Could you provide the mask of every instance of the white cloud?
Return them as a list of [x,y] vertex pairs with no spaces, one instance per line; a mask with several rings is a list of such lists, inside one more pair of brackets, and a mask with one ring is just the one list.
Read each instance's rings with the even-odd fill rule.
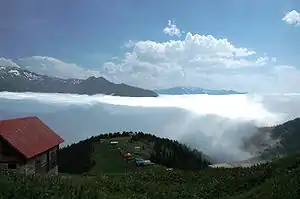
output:
[[[185,40],[173,40],[161,43],[153,41],[139,41],[135,43],[135,46],[126,52],[123,59],[121,58],[116,62],[113,61],[105,63],[103,67],[103,72],[114,81],[123,82],[137,86],[148,88],[156,88],[178,86],[196,86],[215,89],[232,89],[253,92],[294,92],[300,90],[295,84],[300,78],[299,70],[295,67],[291,66],[290,70],[285,69],[278,72],[278,68],[283,67],[278,65],[275,57],[268,57],[264,53],[262,57],[254,51],[244,47],[237,47],[225,39],[216,38],[210,35],[202,35],[187,33]],[[289,72],[293,69],[293,73]]]
[[163,32],[168,35],[171,36],[175,36],[180,37],[183,32],[184,34],[184,31],[181,31],[177,26],[173,20],[173,22],[170,20],[168,20],[168,24],[167,25],[164,29]]
[[1,59],[0,57],[0,66],[5,66],[18,67],[19,69],[19,66],[14,62],[10,59],[7,59],[2,57]]
[[285,14],[285,15],[282,19],[282,20],[291,25],[295,25],[296,26],[300,25],[300,13],[295,10],[293,10],[289,12]]
[[39,56],[31,56],[33,57],[28,57],[19,59],[17,62],[21,67],[36,73],[40,74],[44,74],[50,76],[62,78],[86,78],[90,76],[99,76],[101,75],[99,71],[91,70],[83,68],[75,64],[71,63],[67,63],[57,59],[51,57]]

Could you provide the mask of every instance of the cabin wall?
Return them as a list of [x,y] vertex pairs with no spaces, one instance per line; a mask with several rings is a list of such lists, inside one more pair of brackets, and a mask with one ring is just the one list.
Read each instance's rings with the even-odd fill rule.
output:
[[1,159],[2,149],[2,142],[3,142],[1,138],[0,141],[0,157]]
[[[33,158],[26,161],[26,164],[22,165],[19,166],[18,169],[20,173],[23,173],[27,175],[34,174],[43,174],[56,175],[58,174],[57,157],[58,156],[52,156],[52,158],[51,159],[51,154],[53,153],[57,154],[58,147],[54,147],[54,148],[47,151]],[[55,162],[53,162],[54,160],[55,157]],[[51,164],[54,163],[56,164]]]
[[2,163],[1,163],[3,159],[2,150],[2,141],[0,138],[0,176],[3,171],[7,166],[6,164]]
[[6,170],[13,167],[16,171],[24,164],[24,158],[13,148],[0,137],[0,174]]
[[46,151],[36,156],[31,159],[27,160],[25,164],[21,166],[20,167],[19,169],[20,173],[23,173],[28,175],[33,174],[47,174],[49,169],[49,165],[48,156],[49,151]]
[[[16,150],[6,143],[5,144],[1,138],[0,140],[0,173],[1,175],[2,171],[8,169],[9,165],[15,165],[16,169],[15,168],[16,171],[27,175],[36,174],[45,174],[56,175],[58,174],[57,153],[59,147],[57,146],[53,147],[53,148],[46,151],[31,159],[27,160],[24,159]],[[4,155],[2,151],[8,151],[12,155],[10,156]]]
[[57,155],[58,149],[60,147],[56,146],[55,147],[51,149],[47,152],[49,152],[49,172],[47,172],[51,175],[57,175],[58,173]]
[[25,164],[21,165],[19,165],[18,170],[19,172],[27,175],[31,175],[35,174],[35,163],[34,159],[29,159],[31,160],[27,160]]
[[0,137],[0,163],[11,162],[22,162],[23,160],[20,154],[12,147],[7,143]]
[[47,174],[49,169],[49,163],[48,159],[49,151],[45,151],[47,152],[44,152],[33,158],[35,162],[35,173],[38,174]]
[[3,163],[1,163],[2,158],[3,160],[2,149],[2,141],[0,138],[0,175],[2,171],[3,171],[4,167]]

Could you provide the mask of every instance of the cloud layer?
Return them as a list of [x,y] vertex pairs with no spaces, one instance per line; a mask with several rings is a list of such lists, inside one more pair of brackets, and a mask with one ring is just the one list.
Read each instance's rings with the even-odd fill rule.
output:
[[293,117],[299,116],[300,107],[296,106],[300,101],[300,95],[243,95],[221,96],[194,95],[190,96],[175,96],[152,98],[129,98],[98,95],[94,96],[55,94],[21,93],[12,93],[2,92],[0,95],[0,119],[36,115],[38,116],[65,139],[67,144],[84,139],[90,136],[106,132],[127,131],[139,131],[150,132],[160,136],[178,140],[188,144],[201,150],[207,154],[220,161],[224,161],[239,160],[247,158],[250,154],[241,150],[240,148],[243,139],[249,137],[255,133],[257,125],[261,126],[277,124]]

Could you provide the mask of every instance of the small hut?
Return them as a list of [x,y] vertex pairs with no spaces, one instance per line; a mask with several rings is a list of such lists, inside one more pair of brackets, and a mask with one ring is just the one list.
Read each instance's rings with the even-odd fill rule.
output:
[[135,146],[134,149],[137,150],[141,150],[141,147],[139,146]]
[[58,174],[57,151],[58,153],[59,146],[64,140],[37,117],[25,117],[23,118],[18,118],[6,120],[0,120],[0,174],[8,170],[12,170],[29,175],[34,174],[45,174],[54,175]]
[[115,145],[119,143],[118,141],[111,141],[110,143],[111,145]]

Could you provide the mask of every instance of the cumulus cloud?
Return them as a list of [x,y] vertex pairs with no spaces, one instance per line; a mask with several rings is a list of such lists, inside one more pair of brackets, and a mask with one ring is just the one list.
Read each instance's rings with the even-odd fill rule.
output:
[[16,61],[21,67],[36,73],[55,77],[64,78],[86,78],[92,76],[101,76],[101,75],[100,71],[92,70],[81,67],[76,64],[72,63],[67,63],[52,57],[40,56],[31,56],[33,57],[28,57],[22,58]]
[[163,30],[163,31],[166,35],[173,36],[181,37],[181,34],[185,32],[183,31],[177,27],[177,26],[174,21],[168,20],[168,24],[167,25]]
[[[203,35],[187,33],[185,39],[181,40],[171,40],[166,42],[144,41],[139,41],[134,43],[134,47],[127,51],[123,58],[118,59],[118,62],[111,61],[104,64],[103,69],[103,73],[107,74],[113,81],[126,83],[146,88],[157,88],[177,86],[195,86],[214,89],[232,89],[253,92],[299,92],[300,88],[295,86],[295,82],[300,79],[299,71],[296,67],[290,66],[288,70],[277,71],[286,67],[278,65],[275,58],[264,55],[260,56],[256,51],[243,47],[236,46],[224,38],[216,38],[211,35]],[[292,75],[291,71],[295,72]],[[290,81],[283,81],[287,79]]]
[[86,138],[90,136],[108,132],[125,131],[140,131],[149,132],[159,136],[178,140],[198,149],[215,159],[222,161],[243,160],[251,155],[241,149],[243,140],[253,135],[256,131],[256,126],[267,126],[280,123],[294,116],[299,116],[300,108],[298,105],[300,100],[300,95],[241,95],[219,96],[196,95],[186,96],[163,96],[156,98],[131,98],[99,95],[91,96],[64,94],[14,93],[2,92],[0,95],[0,119],[28,116],[35,115],[39,117],[48,125],[66,140],[65,144],[69,144]]
[[295,10],[293,10],[291,11],[286,13],[284,17],[281,19],[284,21],[288,24],[296,26],[300,25],[300,13]]

